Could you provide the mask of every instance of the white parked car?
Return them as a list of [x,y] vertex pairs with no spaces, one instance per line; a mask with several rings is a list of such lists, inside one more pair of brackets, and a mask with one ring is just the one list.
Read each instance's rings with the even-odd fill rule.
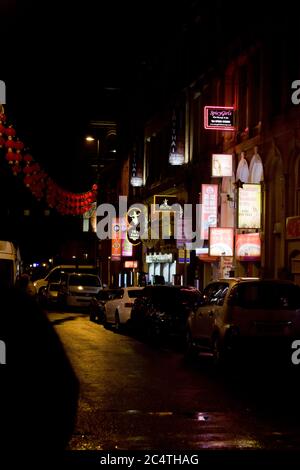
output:
[[106,302],[105,307],[105,314],[104,323],[113,324],[118,329],[123,326],[127,323],[131,316],[131,311],[134,301],[140,294],[143,288],[144,287],[125,287],[117,290],[114,294],[114,299]]

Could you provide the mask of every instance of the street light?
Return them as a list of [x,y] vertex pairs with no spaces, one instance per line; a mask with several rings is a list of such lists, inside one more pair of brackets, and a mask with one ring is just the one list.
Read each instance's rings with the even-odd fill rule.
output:
[[98,138],[96,139],[92,136],[88,136],[84,139],[88,142],[94,142],[96,140],[97,148],[96,146],[97,152],[97,162],[99,158],[99,155],[100,143]]

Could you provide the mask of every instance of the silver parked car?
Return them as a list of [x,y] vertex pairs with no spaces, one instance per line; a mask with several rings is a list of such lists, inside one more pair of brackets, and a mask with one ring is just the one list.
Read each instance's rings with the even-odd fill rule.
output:
[[99,293],[102,288],[101,283],[99,276],[94,274],[72,273],[66,273],[61,275],[61,286],[59,290],[58,297],[58,301],[61,306],[70,307],[84,307],[88,308],[90,304],[92,297]]

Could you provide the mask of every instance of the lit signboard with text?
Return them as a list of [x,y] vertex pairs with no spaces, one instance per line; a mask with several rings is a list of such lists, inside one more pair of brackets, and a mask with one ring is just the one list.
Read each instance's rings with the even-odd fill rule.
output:
[[204,128],[208,130],[212,130],[231,131],[235,130],[234,121],[234,107],[228,107],[208,106],[204,106]]
[[234,232],[233,228],[224,228],[210,227],[209,232],[209,256],[233,256],[233,248]]
[[261,241],[259,233],[245,233],[241,234],[236,234],[235,248],[236,252],[236,259],[243,261],[259,261],[261,256]]
[[212,177],[231,177],[232,175],[232,154],[213,154],[212,157]]
[[124,264],[124,268],[132,269],[136,269],[138,266],[138,261],[134,260],[130,261],[125,261]]
[[208,239],[208,235],[209,227],[216,227],[217,225],[218,196],[218,185],[214,184],[202,184],[201,188],[202,194],[201,215],[200,213],[201,223],[201,233],[200,235],[202,240]]
[[261,229],[261,184],[246,184],[244,183],[242,188],[238,188],[238,228],[257,229]]
[[121,260],[121,229],[120,225],[119,220],[118,218],[113,218],[112,221],[112,225],[111,256],[111,260],[113,261],[117,261]]

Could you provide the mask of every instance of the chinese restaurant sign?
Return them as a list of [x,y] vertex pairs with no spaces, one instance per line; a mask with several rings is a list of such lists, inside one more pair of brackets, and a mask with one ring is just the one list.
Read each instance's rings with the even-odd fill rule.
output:
[[243,184],[243,187],[238,189],[238,228],[261,229],[261,184]]
[[234,107],[226,107],[208,106],[204,106],[204,128],[210,130],[232,131],[235,130],[234,121]]
[[209,256],[233,256],[233,241],[234,237],[233,228],[222,228],[210,227],[209,232]]
[[261,241],[259,233],[247,233],[243,234],[236,234],[236,259],[243,261],[259,261],[261,254]]

